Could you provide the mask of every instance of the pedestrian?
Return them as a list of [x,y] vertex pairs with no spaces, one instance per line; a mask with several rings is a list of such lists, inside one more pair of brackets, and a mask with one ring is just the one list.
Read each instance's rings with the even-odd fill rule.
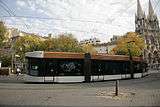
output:
[[17,68],[17,77],[19,75],[21,71],[20,68]]

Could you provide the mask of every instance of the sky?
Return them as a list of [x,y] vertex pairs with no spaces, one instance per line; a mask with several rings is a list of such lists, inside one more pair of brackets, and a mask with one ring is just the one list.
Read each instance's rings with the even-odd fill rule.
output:
[[[50,32],[54,35],[65,33],[72,33],[79,41],[84,39],[95,38],[93,37],[99,38],[103,42],[108,42],[113,35],[122,35],[130,31],[135,31],[135,14],[137,10],[137,0],[0,0],[0,19],[3,20],[8,27],[13,27],[26,32],[40,34],[38,35],[47,36]],[[151,0],[153,6],[160,20],[160,0]],[[147,15],[148,9],[148,0],[140,0],[143,9]]]

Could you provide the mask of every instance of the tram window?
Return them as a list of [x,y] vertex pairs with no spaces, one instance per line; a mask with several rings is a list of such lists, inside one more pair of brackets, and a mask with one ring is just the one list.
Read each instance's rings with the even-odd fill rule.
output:
[[38,70],[38,66],[31,66],[31,69],[34,70]]
[[58,69],[59,69],[58,75],[69,75],[67,76],[76,75],[83,75],[82,72],[83,67],[82,66],[82,62],[80,61],[73,61],[67,60],[69,61],[59,61],[58,65]]
[[102,61],[99,61],[95,60],[93,61],[91,67],[92,65],[91,72],[92,70],[92,75],[104,75],[105,65],[106,64]]
[[46,64],[46,67],[45,74],[43,75],[48,76],[53,76],[57,75],[57,65],[55,61],[50,60],[50,62],[49,60]]
[[107,74],[113,74],[113,70],[114,66],[113,62],[108,62],[108,70]]
[[114,62],[114,65],[113,74],[120,74],[122,70],[122,66],[123,67],[121,63],[122,62]]
[[75,69],[76,67],[74,62],[66,62],[68,63],[64,63],[60,65],[61,69],[65,72],[71,72],[75,71]]
[[31,65],[30,75],[37,76],[38,76],[38,69],[39,67],[35,65]]
[[128,62],[124,62],[123,66],[123,70],[122,74],[126,74],[130,73],[130,69],[129,71],[130,67],[129,69],[129,63]]
[[134,67],[135,73],[137,73],[141,72],[141,65],[138,63],[133,64],[136,65]]
[[116,74],[121,74],[121,73],[123,70],[123,63],[121,62],[117,62],[116,65]]

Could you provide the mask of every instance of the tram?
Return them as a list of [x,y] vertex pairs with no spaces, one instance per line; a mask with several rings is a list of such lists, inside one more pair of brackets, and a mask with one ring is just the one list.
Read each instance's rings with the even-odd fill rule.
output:
[[[57,83],[73,82],[100,81],[116,79],[124,79],[129,78],[131,77],[130,66],[130,60],[129,56],[119,55],[96,54],[92,54],[65,52],[49,52],[39,51],[36,51],[32,52],[27,52],[25,56],[26,60],[26,73],[25,80],[28,82],[59,82]],[[147,74],[147,73],[146,69],[144,65],[145,65],[141,57],[132,57],[132,62],[134,78],[139,78]]]

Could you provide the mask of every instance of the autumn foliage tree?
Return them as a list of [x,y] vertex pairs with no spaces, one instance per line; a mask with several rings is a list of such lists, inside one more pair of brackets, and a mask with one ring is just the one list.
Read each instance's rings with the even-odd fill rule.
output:
[[129,53],[128,49],[130,49],[132,57],[133,56],[141,56],[144,48],[145,46],[144,40],[141,36],[134,32],[130,32],[126,34],[117,41],[117,45],[114,49],[113,47],[112,53],[116,54],[117,55],[129,55]]
[[26,52],[37,51],[42,51],[44,48],[44,44],[42,40],[37,36],[33,35],[24,35],[26,36],[19,37],[13,45],[13,47],[16,55],[17,54],[22,58],[20,59],[24,59],[25,54]]
[[2,47],[4,39],[5,39],[6,28],[4,24],[4,22],[0,21],[0,47]]
[[38,51],[44,51],[61,52],[88,52],[92,53],[96,51],[94,50],[93,46],[89,45],[81,46],[77,40],[72,34],[62,34],[55,37],[51,37],[51,36],[44,38],[46,39],[41,39],[37,36],[31,35],[26,35],[18,38],[15,43],[14,46],[15,54],[18,54],[21,58],[23,60],[25,56],[26,51],[27,52]]
[[46,45],[45,48],[46,46],[45,50],[48,51],[64,52],[82,52],[82,49],[78,42],[76,38],[74,38],[72,34],[60,34],[62,35],[58,35],[58,36],[53,38],[49,38],[44,41],[45,42],[44,44]]
[[92,44],[86,44],[82,45],[83,52],[88,53],[95,54],[96,52],[96,51]]

